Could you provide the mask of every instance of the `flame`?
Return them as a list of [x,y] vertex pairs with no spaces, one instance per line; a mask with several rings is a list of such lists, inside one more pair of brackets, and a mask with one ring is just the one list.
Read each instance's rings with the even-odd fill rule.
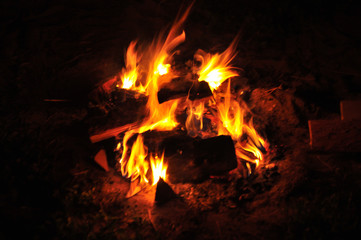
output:
[[185,123],[188,134],[192,137],[196,137],[203,128],[203,115],[205,107],[205,103],[202,101],[193,101],[187,100],[188,105],[187,118]]
[[132,41],[129,46],[127,50],[126,56],[125,58],[126,68],[123,68],[122,71],[120,78],[121,78],[122,84],[121,88],[126,89],[133,90],[142,93],[146,92],[145,91],[145,89],[143,85],[137,81],[138,79],[139,73],[139,66],[138,66],[140,59],[138,56],[137,52],[135,51],[135,47],[137,43],[136,41]]
[[122,174],[127,177],[131,178],[131,181],[133,181],[139,177],[140,179],[140,183],[147,183],[149,182],[147,178],[146,179],[146,174],[149,168],[149,165],[145,160],[148,154],[148,150],[146,146],[144,146],[143,139],[142,135],[138,135],[138,136],[132,147],[130,156],[126,162],[122,159],[121,164],[121,166]]
[[226,80],[232,77],[238,76],[238,73],[232,70],[230,63],[236,55],[235,49],[237,38],[236,38],[225,51],[220,54],[216,53],[217,54],[212,55],[201,50],[197,51],[194,57],[197,60],[201,62],[201,66],[197,72],[199,76],[198,81],[206,81],[209,85],[212,92],[216,89]]
[[167,167],[168,166],[163,163],[164,155],[164,151],[163,153],[160,159],[159,159],[157,155],[154,158],[151,154],[150,158],[151,170],[152,168],[153,181],[152,185],[155,186],[161,177],[165,182],[166,178],[166,175]]
[[[127,50],[125,62],[126,66],[121,73],[122,88],[140,92],[148,97],[146,105],[146,115],[142,121],[133,125],[124,135],[122,144],[118,144],[116,149],[121,152],[120,162],[122,175],[131,179],[131,184],[127,196],[132,196],[138,192],[142,186],[149,183],[150,169],[152,173],[152,186],[156,185],[160,178],[166,180],[167,166],[164,162],[164,151],[160,158],[154,153],[149,153],[142,134],[148,131],[170,131],[179,125],[175,115],[182,99],[171,100],[160,104],[158,100],[158,91],[165,84],[169,82],[177,76],[171,65],[176,47],[185,41],[185,33],[181,28],[190,10],[190,6],[182,16],[178,17],[166,37],[160,35],[150,44],[136,47],[137,41],[131,42]],[[201,50],[197,51],[194,58],[202,63],[196,71],[199,77],[197,81],[206,81],[213,93],[213,97],[191,101],[187,99],[185,103],[187,107],[187,117],[185,124],[188,134],[192,137],[206,137],[218,135],[230,135],[234,142],[238,163],[246,166],[249,173],[262,162],[264,158],[261,149],[266,148],[266,141],[255,131],[252,118],[247,124],[244,117],[249,115],[249,110],[240,104],[231,93],[231,78],[239,75],[230,64],[236,55],[236,46],[237,38],[236,38],[224,52],[211,55]],[[204,128],[204,121],[207,117],[213,125],[208,124]],[[228,79],[228,84],[226,89],[219,87]],[[129,140],[137,138],[133,143]]]
[[[143,143],[143,138],[141,134],[150,130],[166,131],[174,129],[179,123],[177,122],[175,112],[178,106],[179,100],[172,100],[160,104],[158,100],[158,91],[161,86],[170,81],[176,76],[171,68],[171,64],[174,53],[174,48],[185,40],[185,32],[180,29],[190,11],[191,5],[183,15],[178,18],[171,28],[166,38],[160,35],[148,46],[143,48],[141,59],[135,51],[136,42],[131,42],[128,48],[126,60],[127,67],[123,71],[122,79],[124,88],[135,90],[143,93],[149,97],[146,106],[146,116],[140,124],[126,132],[123,138],[123,151],[120,159],[122,176],[131,178],[132,184],[127,196],[132,196],[139,188],[135,187],[140,184],[149,182],[146,176],[150,164],[145,160],[148,154],[148,149]],[[165,181],[166,167],[163,163],[164,154],[159,160],[157,156],[154,159],[151,153],[149,159],[153,174],[153,185],[155,185],[161,176]],[[134,142],[129,154],[128,142],[134,134],[138,134],[136,141]],[[140,79],[140,72],[142,72],[142,78]]]
[[230,82],[229,80],[226,92],[224,96],[224,101],[217,104],[219,118],[223,124],[218,126],[218,135],[222,135],[226,134],[231,136],[233,140],[237,141],[242,135],[243,129],[243,121],[244,111],[236,100],[232,99],[232,96],[230,90]]
[[167,74],[169,72],[170,64],[162,64],[162,63],[158,65],[157,70],[153,73],[155,74],[159,74],[161,76]]

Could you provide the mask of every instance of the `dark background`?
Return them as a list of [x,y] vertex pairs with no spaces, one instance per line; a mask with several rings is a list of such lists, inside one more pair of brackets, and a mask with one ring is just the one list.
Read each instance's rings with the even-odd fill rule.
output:
[[[30,239],[87,236],[61,232],[62,221],[66,218],[64,202],[72,177],[70,173],[79,160],[89,158],[88,126],[86,122],[88,115],[89,93],[105,81],[119,72],[124,63],[124,52],[131,40],[150,41],[157,33],[171,25],[180,8],[189,5],[180,1],[158,1],[154,0],[138,1],[11,1],[3,0],[0,4],[0,48],[1,56],[0,74],[1,123],[0,136],[2,192],[0,202],[3,226],[0,238],[11,239],[19,233],[27,233]],[[236,35],[240,34],[236,64],[244,70],[244,77],[251,88],[272,88],[282,85],[283,89],[288,89],[305,103],[305,109],[299,109],[300,126],[306,127],[307,120],[338,115],[339,100],[360,98],[361,82],[361,13],[358,1],[247,1],[213,1],[197,0],[184,27],[188,39],[180,47],[183,56],[176,59],[180,65],[192,58],[195,51],[200,48],[212,52],[224,50]],[[342,216],[355,225],[345,230],[341,229],[331,230],[341,235],[360,226],[359,220]],[[298,233],[309,227],[306,223],[302,228],[289,228],[287,237],[298,238]],[[312,236],[326,238],[329,225],[322,225]],[[65,99],[65,102],[47,102],[43,99]],[[356,206],[359,198],[357,194],[351,205]],[[347,185],[348,193],[353,193],[353,186]],[[15,226],[17,230],[10,230],[10,226]],[[346,208],[350,213],[354,210]]]

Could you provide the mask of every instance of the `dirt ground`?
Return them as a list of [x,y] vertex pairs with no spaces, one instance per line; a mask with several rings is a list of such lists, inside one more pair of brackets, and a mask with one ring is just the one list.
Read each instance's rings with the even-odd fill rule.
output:
[[[212,52],[223,51],[238,33],[240,38],[234,65],[242,69],[234,87],[244,90],[243,99],[254,114],[255,125],[270,144],[270,151],[266,157],[268,163],[247,179],[211,178],[199,183],[186,183],[170,184],[179,198],[163,206],[154,205],[155,188],[150,188],[129,199],[124,198],[130,184],[115,170],[106,173],[92,161],[97,148],[89,141],[89,130],[122,117],[116,124],[128,121],[127,108],[109,112],[99,107],[90,107],[90,93],[102,83],[119,72],[124,63],[124,51],[131,40],[149,41],[160,31],[170,26],[180,7],[188,4],[180,1],[141,0],[137,1],[53,1],[1,1],[0,6],[1,59],[0,72],[1,88],[0,140],[2,191],[0,200],[2,224],[0,238],[10,240],[24,235],[29,239],[316,239],[344,239],[361,229],[361,170],[360,153],[314,152],[310,150],[307,120],[338,118],[340,100],[361,98],[361,33],[360,28],[361,16],[357,1],[346,1],[335,4],[328,2],[293,3],[289,1],[196,1],[185,25],[187,41],[179,47],[181,54],[174,59],[179,66],[184,66],[198,49]],[[49,101],[45,99],[61,99],[65,101]]]

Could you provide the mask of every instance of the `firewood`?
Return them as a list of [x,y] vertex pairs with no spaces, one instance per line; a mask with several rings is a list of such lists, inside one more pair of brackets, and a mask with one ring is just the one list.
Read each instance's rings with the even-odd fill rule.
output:
[[160,178],[157,184],[155,198],[155,203],[158,205],[162,205],[173,199],[177,197],[177,196],[169,185],[161,178]]
[[234,144],[232,138],[229,136],[222,135],[215,137],[206,139],[202,139],[195,142],[194,146],[195,150],[195,165],[202,165],[204,170],[205,170],[211,175],[218,175],[223,174],[237,167],[237,157],[236,159]]
[[158,99],[159,103],[161,103],[169,100],[188,96],[189,99],[193,101],[193,100],[200,99],[212,96],[212,93],[207,82],[203,81],[200,82],[196,81],[191,82],[187,81],[189,82],[184,82],[181,87],[176,88],[172,87],[173,88],[162,88],[158,93]]
[[115,151],[114,150],[116,146],[116,139],[113,137],[93,144],[91,150],[95,156],[94,158],[95,162],[99,164],[104,170],[109,171],[110,168],[114,168],[115,167],[117,162],[116,157]]
[[108,162],[107,161],[107,157],[106,153],[104,149],[102,149],[95,155],[94,159],[96,163],[106,171],[108,172],[109,170]]
[[193,100],[200,99],[212,96],[212,91],[211,91],[207,82],[203,81],[200,82],[196,81],[190,89],[189,94],[189,99],[193,101]]
[[344,100],[346,101],[341,101],[340,106],[341,118],[342,120],[346,120],[361,119],[361,100],[356,101]]
[[128,124],[118,127],[106,130],[102,132],[90,136],[90,139],[92,143],[96,143],[110,138],[113,137],[115,137],[131,128],[132,128],[138,125],[140,123],[138,122],[134,122],[136,123],[132,123]]
[[185,97],[188,95],[189,90],[192,86],[192,82],[188,81],[180,82],[182,83],[177,83],[176,81],[172,81],[172,82],[159,90],[157,94],[159,103],[161,103],[174,99]]
[[168,174],[170,182],[175,183],[193,182],[194,183],[203,181],[209,178],[210,176],[226,174],[231,170],[237,167],[237,161],[233,142],[230,136],[219,136],[207,139],[193,138],[186,135],[179,135],[164,140],[163,145],[165,148],[165,156],[168,161]]
[[320,151],[339,152],[361,152],[361,120],[352,120],[348,121],[344,120],[312,120],[308,121],[310,137],[310,143],[312,150]]

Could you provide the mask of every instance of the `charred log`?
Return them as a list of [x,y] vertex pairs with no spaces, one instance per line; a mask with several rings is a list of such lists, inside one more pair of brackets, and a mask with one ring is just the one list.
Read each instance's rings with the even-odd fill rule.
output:
[[202,169],[204,169],[211,175],[219,175],[224,173],[237,167],[237,157],[236,159],[234,144],[232,138],[229,136],[223,135],[211,138],[199,140],[194,143],[195,151],[195,161],[196,165],[203,165]]
[[169,178],[172,183],[187,182],[201,182],[209,178],[209,176],[226,174],[231,170],[237,167],[237,158],[236,160],[234,145],[230,136],[219,136],[207,139],[192,138],[186,135],[178,135],[164,140],[163,144],[165,147],[165,155],[168,160],[169,158],[168,171]]

